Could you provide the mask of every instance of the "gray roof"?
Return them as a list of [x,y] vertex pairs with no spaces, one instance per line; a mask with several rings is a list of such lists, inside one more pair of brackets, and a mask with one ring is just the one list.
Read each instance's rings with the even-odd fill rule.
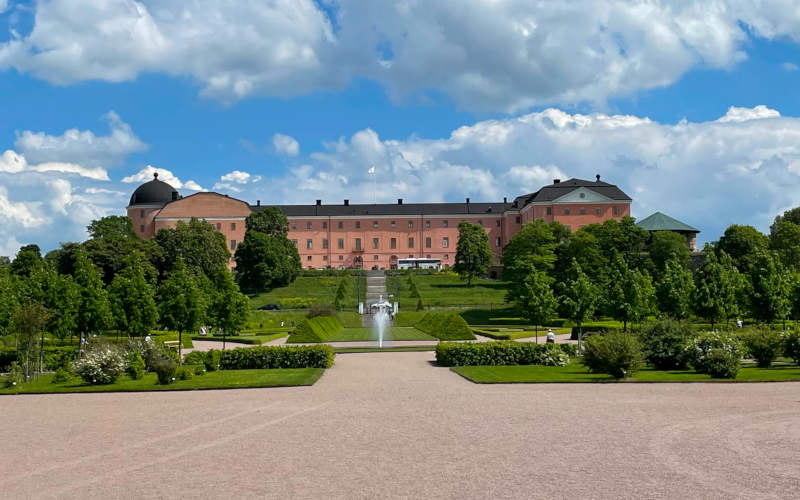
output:
[[615,185],[600,181],[598,176],[597,181],[591,181],[579,179],[571,179],[560,182],[554,182],[553,184],[543,187],[536,192],[520,196],[515,199],[513,203],[513,208],[522,208],[526,205],[533,202],[546,202],[553,201],[579,188],[584,187],[610,199],[622,201],[631,201],[631,198]]
[[158,180],[158,172],[154,173],[154,179],[141,185],[135,190],[130,199],[129,205],[159,203],[164,204],[181,198],[180,194],[172,186],[165,182]]
[[[497,202],[490,202],[464,203],[412,203],[378,204],[294,205],[275,205],[288,217],[329,216],[333,217],[352,216],[387,215],[406,216],[427,215],[431,216],[440,215],[495,214],[500,215],[507,209],[511,208],[511,203]],[[269,205],[249,205],[253,211],[267,209]]]
[[651,215],[635,223],[639,227],[649,231],[673,231],[692,232],[699,233],[700,231],[686,224],[660,212],[656,212]]

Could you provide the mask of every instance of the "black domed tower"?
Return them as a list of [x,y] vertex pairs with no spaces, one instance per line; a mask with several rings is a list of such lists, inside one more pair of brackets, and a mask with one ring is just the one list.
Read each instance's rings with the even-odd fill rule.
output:
[[168,203],[181,198],[180,194],[172,186],[165,182],[158,180],[158,173],[154,172],[152,180],[141,185],[135,190],[131,197],[127,211],[129,217],[133,223],[134,229],[142,238],[151,238],[155,232],[154,219],[157,213]]

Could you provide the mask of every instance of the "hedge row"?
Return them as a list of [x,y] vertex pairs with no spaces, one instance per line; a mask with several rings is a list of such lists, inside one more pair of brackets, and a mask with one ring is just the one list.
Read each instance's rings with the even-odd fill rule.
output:
[[328,368],[333,365],[335,355],[333,347],[326,345],[314,345],[310,346],[269,346],[249,348],[238,348],[220,352],[220,369],[225,370],[250,369],[301,368]]
[[576,354],[575,346],[570,344],[536,344],[525,342],[502,341],[494,342],[480,343],[453,343],[445,342],[437,344],[436,353],[437,364],[444,366],[485,366],[508,365],[531,365],[562,366],[567,364],[569,357]]
[[287,343],[316,343],[323,342],[333,335],[339,332],[344,328],[341,322],[336,316],[321,316],[313,318],[303,318],[297,323],[294,331],[291,336],[287,339]]
[[[77,348],[72,346],[64,346],[62,347],[46,347],[44,350],[44,369],[50,371],[54,371],[60,368],[67,366],[71,360],[75,359],[77,355]],[[8,372],[13,361],[22,362],[17,351],[12,348],[7,350],[0,350],[0,372]]]
[[426,314],[419,323],[415,324],[416,328],[424,332],[441,340],[474,340],[475,337],[466,321],[456,312],[441,312],[431,311]]

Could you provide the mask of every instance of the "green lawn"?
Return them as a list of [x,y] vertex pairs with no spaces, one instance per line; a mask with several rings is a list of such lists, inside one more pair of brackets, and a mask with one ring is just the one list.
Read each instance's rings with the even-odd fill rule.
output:
[[211,372],[201,375],[195,375],[191,380],[177,380],[169,385],[158,385],[155,373],[149,373],[139,380],[132,380],[124,374],[116,383],[107,385],[86,385],[78,377],[62,384],[52,384],[53,374],[43,374],[39,380],[27,383],[12,389],[5,389],[4,380],[0,394],[106,392],[174,391],[208,389],[225,389],[263,387],[309,386],[314,384],[325,371],[320,368],[303,368],[299,369],[230,370]]
[[[251,308],[256,309],[264,304],[281,304],[281,309],[287,309],[291,306],[285,301],[297,298],[305,298],[310,299],[311,305],[333,305],[336,291],[342,278],[337,276],[321,276],[299,276],[295,281],[284,287],[279,288],[251,297]],[[358,290],[357,283],[357,276],[349,276],[348,284],[349,288],[342,306],[348,309],[355,310],[358,302],[356,296]],[[360,277],[361,284],[360,291],[363,300],[365,292],[365,276]],[[284,304],[280,303],[283,298]]]
[[[512,340],[516,339],[536,337],[537,331],[520,327],[516,328],[510,327],[487,327],[479,326],[472,329],[475,334],[499,340]],[[557,335],[571,333],[571,328],[553,328],[553,332]],[[544,327],[540,326],[538,331],[538,337],[545,337],[547,334],[548,327]]]
[[208,335],[204,336],[198,335],[192,336],[192,339],[196,341],[214,341],[254,345],[259,345],[279,338],[286,337],[288,333],[284,332],[283,333],[261,334],[243,334],[236,336],[216,336]]
[[[376,340],[375,334],[371,328],[346,328],[338,333],[328,338],[326,342],[372,341],[370,340]],[[436,338],[412,327],[391,327],[389,332],[384,340],[406,341],[421,340],[436,340]]]
[[[464,307],[485,306],[489,304],[496,304],[499,308],[504,302],[508,283],[482,279],[473,280],[473,286],[467,287],[466,282],[460,280],[456,274],[444,272],[430,275],[421,274],[415,275],[414,279],[425,307]],[[394,276],[387,276],[387,292],[393,295],[400,304],[401,311],[414,311],[417,304],[417,299],[412,297],[406,277],[401,274]]]
[[[476,383],[553,383],[612,382],[616,380],[607,375],[590,373],[581,363],[574,363],[565,367],[525,366],[473,366],[451,367],[451,370]],[[742,367],[736,380],[712,379],[707,375],[688,370],[682,371],[660,371],[650,368],[638,372],[629,382],[735,382],[800,381],[800,367],[795,365],[774,367],[766,369],[758,368],[752,364],[747,364]]]

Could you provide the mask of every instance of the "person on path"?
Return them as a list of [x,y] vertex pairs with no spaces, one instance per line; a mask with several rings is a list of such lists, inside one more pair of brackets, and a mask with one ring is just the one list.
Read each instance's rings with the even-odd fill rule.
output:
[[546,339],[546,343],[555,343],[555,336],[552,330],[553,329],[548,329]]

